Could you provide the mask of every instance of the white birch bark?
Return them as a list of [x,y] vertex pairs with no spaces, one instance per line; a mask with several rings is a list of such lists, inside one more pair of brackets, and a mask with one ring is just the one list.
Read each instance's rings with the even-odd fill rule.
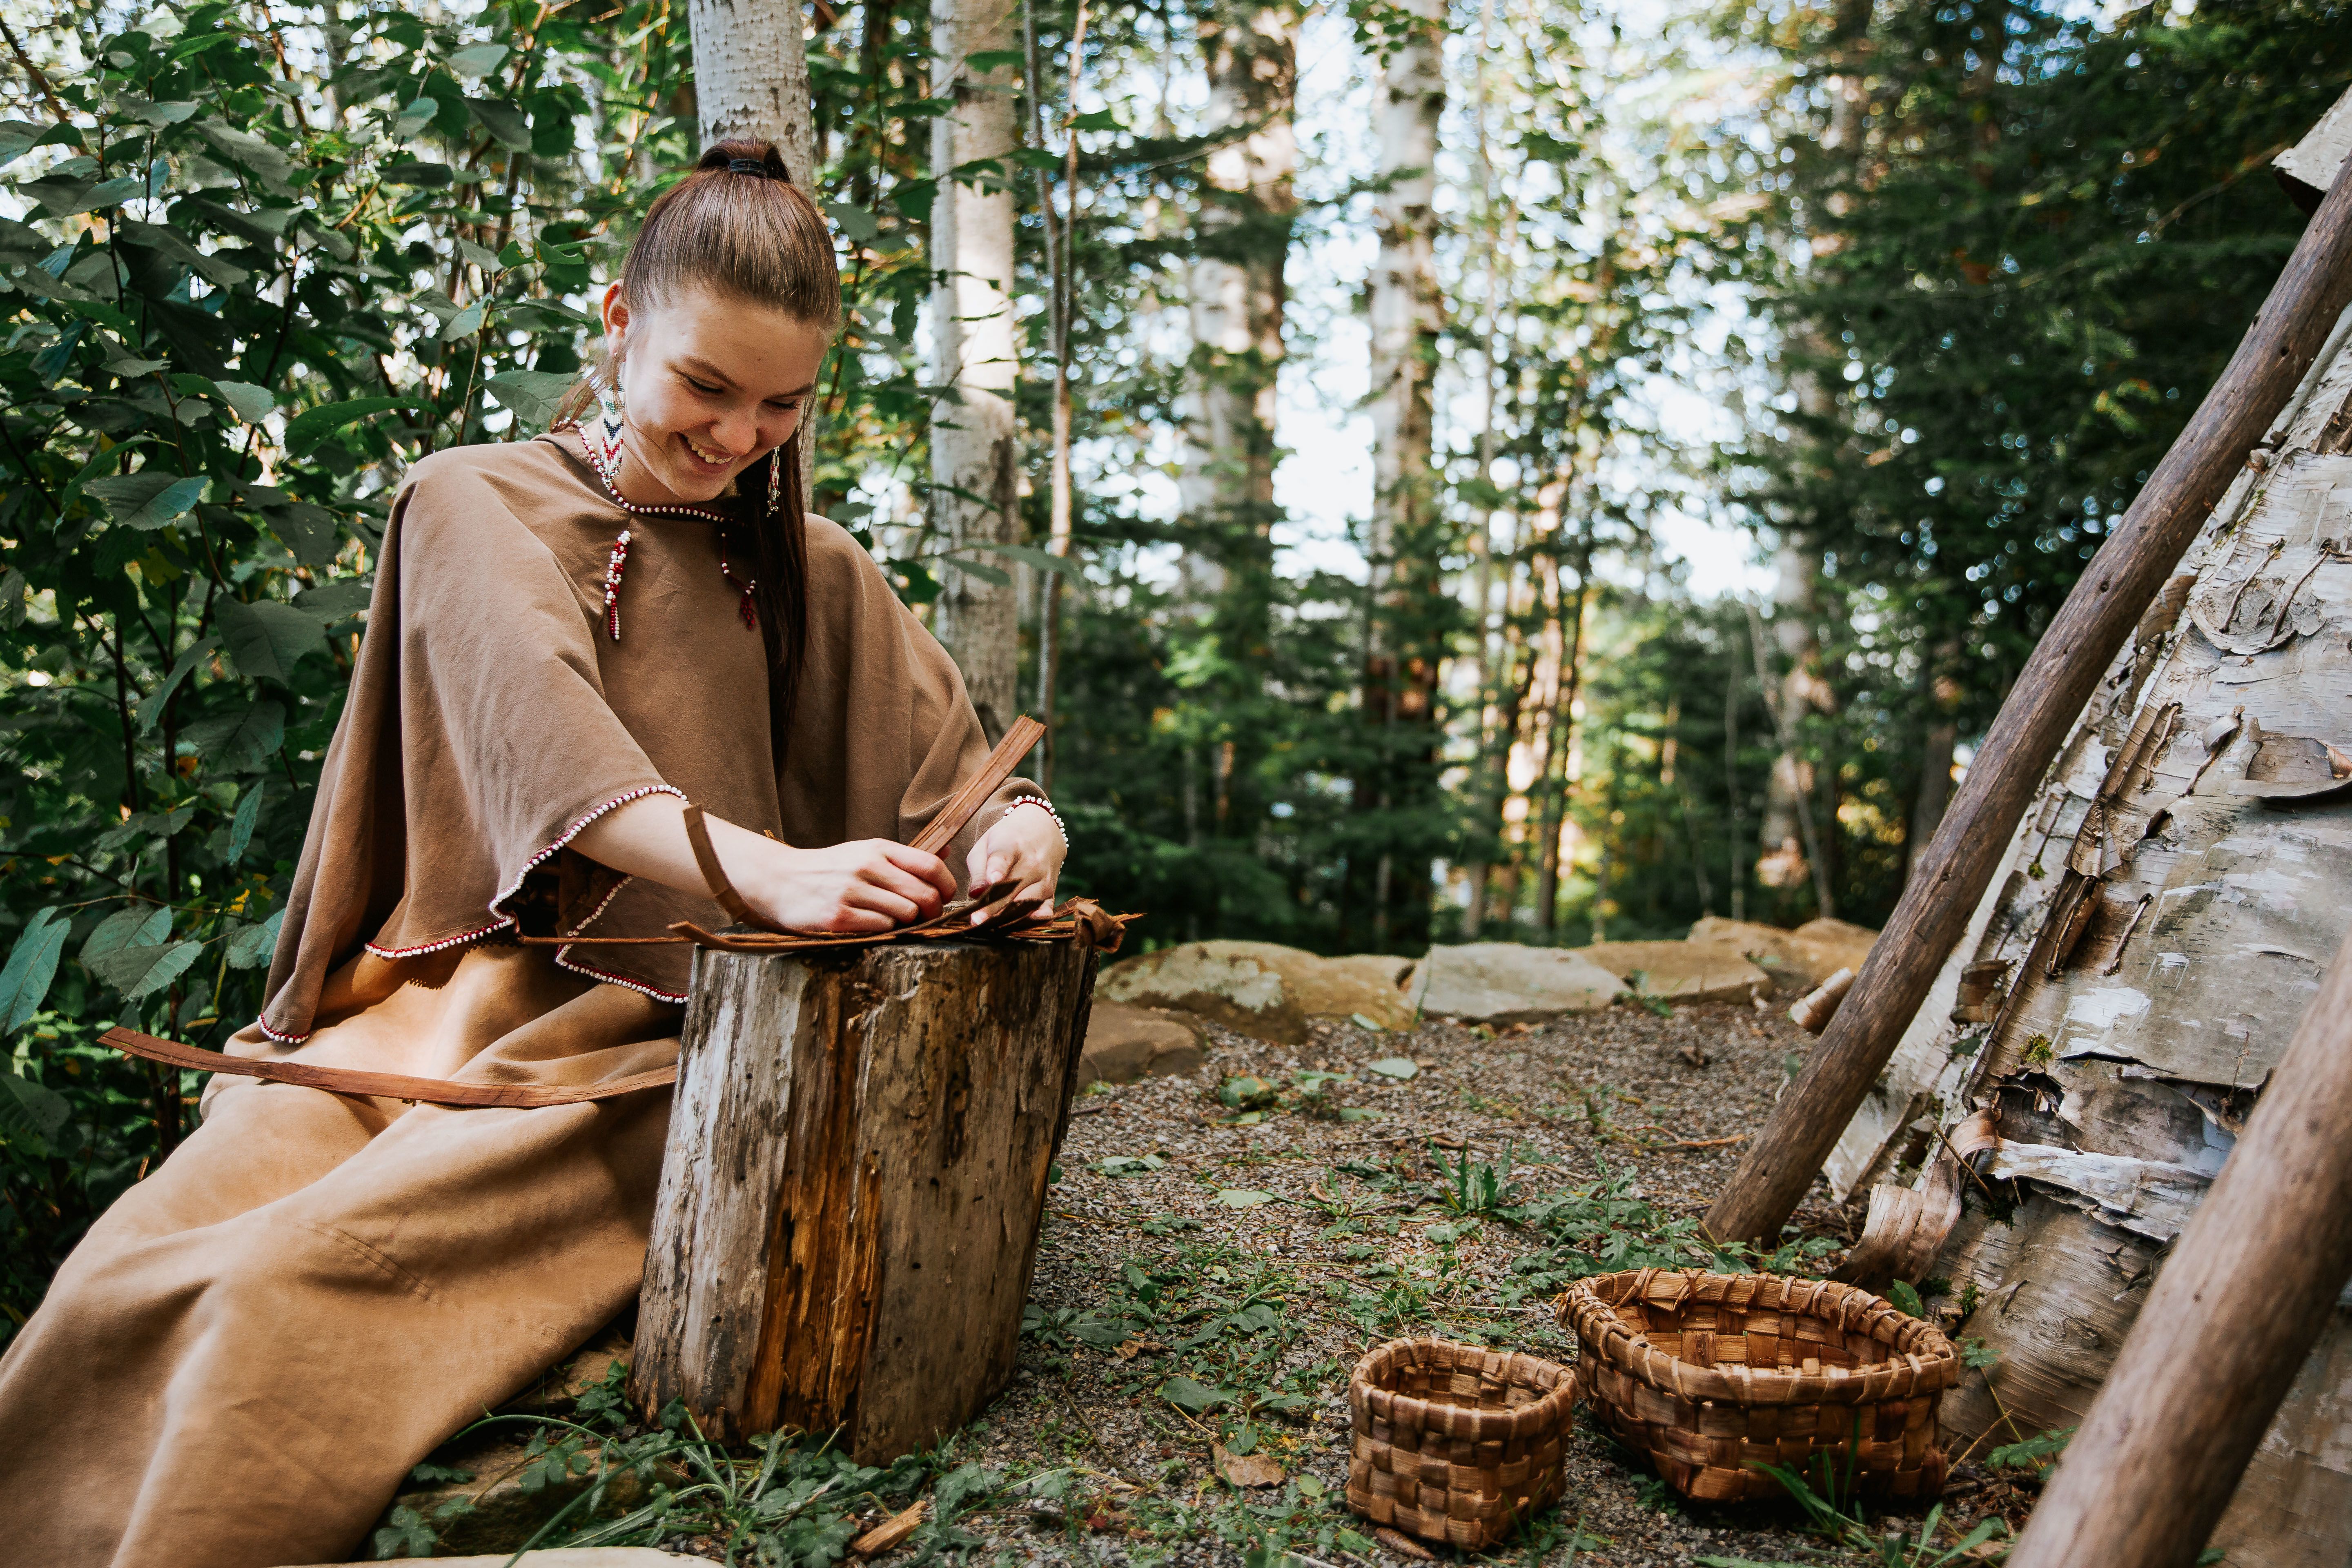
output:
[[[1370,283],[1370,409],[1373,429],[1375,497],[1369,537],[1375,604],[1394,574],[1389,558],[1427,500],[1433,427],[1431,384],[1443,310],[1434,259],[1434,167],[1445,90],[1442,75],[1445,0],[1407,0],[1402,8],[1423,19],[1388,55],[1375,90],[1375,128],[1379,144],[1378,173],[1392,183],[1374,202],[1379,249]],[[1375,627],[1372,650],[1376,660],[1384,654]]]
[[[1183,412],[1186,452],[1178,487],[1185,517],[1215,529],[1245,528],[1264,535],[1273,519],[1277,378],[1284,355],[1285,275],[1297,152],[1294,120],[1297,11],[1288,3],[1266,5],[1241,1],[1215,5],[1201,22],[1200,36],[1210,90],[1206,126],[1213,136],[1252,128],[1212,152],[1207,163],[1208,195],[1197,223],[1201,249],[1188,279],[1194,369]],[[1185,570],[1196,595],[1211,596],[1223,588],[1223,566],[1209,552],[1189,552]]]
[[[932,526],[955,556],[1012,576],[1012,560],[984,546],[1017,543],[1019,453],[1012,396],[1018,365],[1013,301],[1014,216],[1012,166],[1003,161],[1018,142],[1013,72],[1007,68],[975,73],[964,64],[969,55],[1013,50],[1020,43],[1011,0],[933,0],[934,95],[951,98],[955,108],[933,121],[932,173],[940,184],[931,218],[932,266],[940,279],[932,297],[934,384],[954,391],[935,402],[930,426]],[[1000,738],[1017,714],[1018,602],[1016,589],[950,566],[934,608],[933,629],[961,668],[968,689],[991,740]],[[996,161],[992,173],[952,174],[976,161]]]
[[813,107],[806,64],[803,9],[799,0],[689,0],[688,12],[698,125],[704,145],[732,137],[772,142],[778,145],[794,181],[807,188],[814,174]]

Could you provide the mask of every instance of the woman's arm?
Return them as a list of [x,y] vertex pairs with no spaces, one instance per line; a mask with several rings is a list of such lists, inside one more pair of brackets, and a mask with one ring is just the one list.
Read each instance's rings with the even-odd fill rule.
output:
[[[817,849],[794,848],[716,817],[705,816],[713,848],[727,877],[757,913],[786,931],[877,931],[933,917],[955,893],[954,878],[938,856],[883,838],[856,841]],[[684,829],[684,803],[671,795],[643,796],[596,819],[572,841],[573,849],[615,870],[700,896],[710,892]],[[1034,808],[1012,815],[1045,817]]]

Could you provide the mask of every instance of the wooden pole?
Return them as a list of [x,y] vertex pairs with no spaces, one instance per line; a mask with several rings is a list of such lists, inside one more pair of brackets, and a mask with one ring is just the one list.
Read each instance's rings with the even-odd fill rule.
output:
[[2009,1562],[2009,1568],[2186,1568],[2196,1561],[2234,1493],[2243,1471],[2352,1271],[2352,936],[2345,941],[2216,1182],[2175,1244],[2079,1433],[2072,1441]]
[[1082,942],[987,943],[942,940],[788,957],[699,950],[686,1020],[678,1082],[648,1253],[631,1383],[632,1397],[650,1415],[678,1399],[708,1436],[735,1441],[780,1427],[828,1435],[862,1463],[886,1463],[961,1427],[1007,1383],[1013,1370],[1051,1163],[1066,1124],[1091,995],[1095,951]]
[[2029,659],[1845,1001],[1704,1223],[1719,1241],[1775,1240],[1911,1021],[1990,882],[2043,773],[2113,658],[2306,372],[2352,293],[2352,161],[2347,161],[2235,355],[2126,515],[2089,564]]

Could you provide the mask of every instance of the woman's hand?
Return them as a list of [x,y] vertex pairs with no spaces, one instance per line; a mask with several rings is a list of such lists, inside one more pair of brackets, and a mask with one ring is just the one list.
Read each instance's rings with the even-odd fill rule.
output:
[[787,931],[865,933],[884,931],[935,917],[954,892],[954,879],[942,859],[929,852],[885,839],[864,839],[815,849],[790,848],[751,835],[750,843],[720,851],[721,862],[741,895],[761,917]]
[[[991,904],[1010,894],[1013,901],[1037,900],[1040,912],[1051,911],[1066,847],[1051,815],[1034,806],[1007,809],[974,846],[967,858],[967,881],[971,896]],[[974,923],[985,918],[989,910],[974,910]]]
[[[942,858],[889,840],[870,839],[811,849],[795,848],[716,817],[705,816],[712,847],[728,879],[758,915],[784,930],[873,933],[936,916],[955,892],[954,879]],[[699,896],[710,891],[683,827],[683,801],[667,793],[641,797],[599,816],[572,840],[577,851],[614,869]],[[1032,809],[1018,816],[1043,816]]]

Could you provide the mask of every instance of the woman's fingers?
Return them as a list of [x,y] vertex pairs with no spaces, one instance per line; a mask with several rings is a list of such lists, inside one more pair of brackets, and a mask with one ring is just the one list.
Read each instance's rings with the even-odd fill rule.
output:
[[856,875],[859,885],[884,892],[905,901],[912,908],[935,911],[943,901],[935,886],[887,861],[878,859],[859,868]]
[[956,879],[942,858],[931,853],[888,840],[874,840],[884,859],[893,867],[929,884],[943,900],[955,897]]
[[853,881],[845,889],[841,900],[842,909],[852,913],[866,911],[880,916],[891,925],[908,924],[921,917],[923,911],[913,899],[867,881]]

